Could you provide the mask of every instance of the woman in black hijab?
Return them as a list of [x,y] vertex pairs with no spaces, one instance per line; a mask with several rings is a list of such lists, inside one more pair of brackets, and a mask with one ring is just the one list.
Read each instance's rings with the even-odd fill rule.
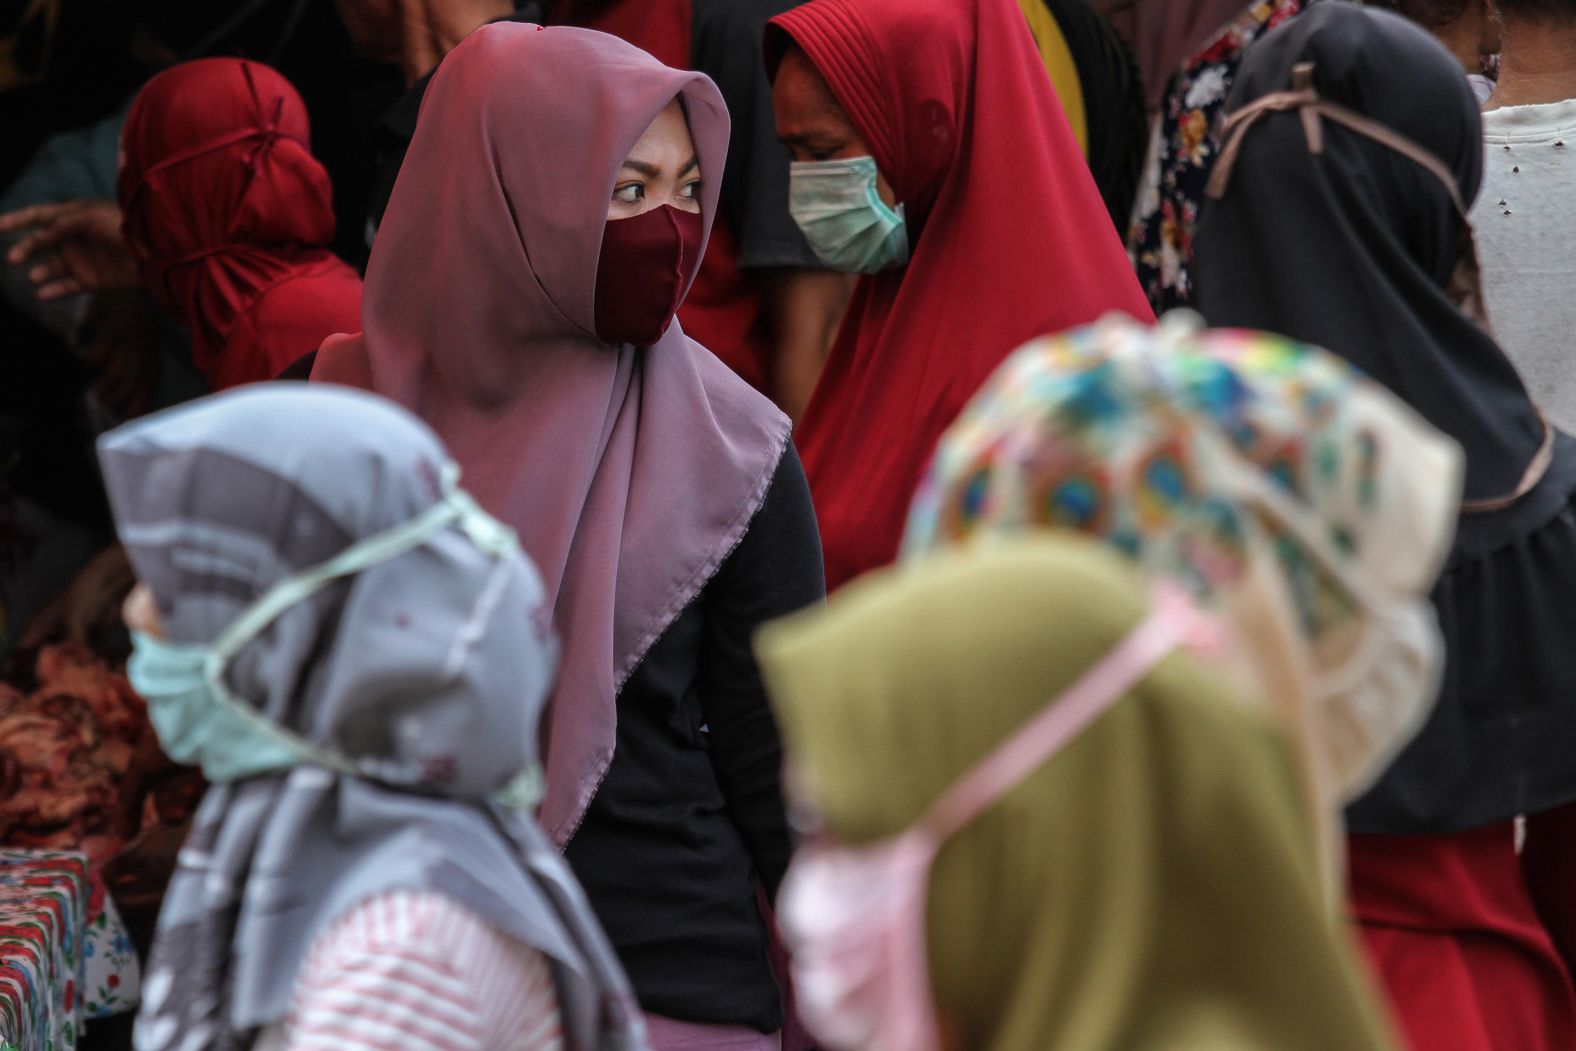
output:
[[[1318,6],[1265,39],[1249,54],[1234,88],[1223,149],[1196,246],[1199,303],[1210,325],[1269,329],[1340,353],[1397,393],[1467,451],[1466,489],[1454,550],[1434,596],[1447,644],[1447,671],[1438,706],[1428,725],[1377,786],[1348,811],[1354,906],[1414,1046],[1437,1049],[1576,1047],[1576,1002],[1570,977],[1576,927],[1569,922],[1576,870],[1576,512],[1576,441],[1549,428],[1486,326],[1466,212],[1480,188],[1484,149],[1477,103],[1455,60],[1428,33],[1393,15],[1333,2]],[[1526,852],[1517,858],[1513,820],[1528,815]]]

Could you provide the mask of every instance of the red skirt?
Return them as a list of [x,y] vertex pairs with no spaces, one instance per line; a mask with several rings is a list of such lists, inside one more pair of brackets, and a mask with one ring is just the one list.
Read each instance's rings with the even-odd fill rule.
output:
[[1557,944],[1576,947],[1576,842],[1576,806],[1530,819],[1526,852],[1517,856],[1513,822],[1456,834],[1431,836],[1352,836],[1348,839],[1351,900],[1371,961],[1378,972],[1399,1025],[1413,1051],[1568,1051],[1576,1046],[1576,1001],[1571,968]]

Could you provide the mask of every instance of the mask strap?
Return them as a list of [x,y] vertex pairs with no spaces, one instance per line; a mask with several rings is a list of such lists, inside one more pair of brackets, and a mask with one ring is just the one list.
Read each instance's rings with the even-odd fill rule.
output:
[[1504,509],[1514,504],[1536,487],[1551,466],[1554,449],[1554,431],[1543,415],[1541,408],[1534,404],[1542,430],[1542,440],[1539,448],[1525,470],[1516,488],[1504,496],[1462,501],[1461,512],[1469,514],[1488,513]]
[[318,748],[233,696],[224,680],[224,672],[232,660],[247,644],[290,607],[297,605],[336,580],[378,565],[411,551],[456,522],[477,547],[498,560],[518,549],[514,532],[485,513],[469,494],[457,488],[458,470],[452,463],[445,467],[442,483],[446,493],[440,501],[410,520],[358,542],[325,563],[279,582],[230,624],[208,648],[204,669],[212,694],[251,721],[254,725],[302,750],[327,767],[358,775],[366,772],[359,766]]
[[1453,174],[1439,158],[1415,142],[1379,122],[1320,96],[1313,84],[1314,64],[1302,62],[1293,68],[1293,90],[1270,93],[1239,109],[1228,117],[1222,130],[1223,144],[1207,186],[1207,196],[1217,200],[1223,198],[1248,131],[1269,114],[1299,111],[1310,155],[1322,155],[1324,142],[1320,118],[1330,119],[1405,156],[1430,172],[1445,186],[1458,213],[1465,219],[1467,212]]
[[413,549],[457,519],[463,511],[457,504],[446,499],[406,522],[354,544],[329,561],[279,582],[235,620],[210,646],[210,663],[225,664],[258,634],[287,609],[303,601],[335,580],[396,557]]
[[1145,678],[1158,663],[1180,646],[1206,651],[1220,645],[1223,636],[1217,621],[1198,609],[1177,585],[1166,583],[1155,588],[1151,612],[1113,650],[935,801],[915,826],[934,844],[953,836],[1049,760]]

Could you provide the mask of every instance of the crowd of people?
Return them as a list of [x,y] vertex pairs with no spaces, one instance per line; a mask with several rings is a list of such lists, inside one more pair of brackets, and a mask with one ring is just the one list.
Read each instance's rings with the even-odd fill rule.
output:
[[[0,486],[0,845],[83,850],[144,959],[137,1016],[94,1023],[81,1046],[146,1051],[333,1049],[995,1051],[1188,1049],[1546,1051],[1576,1047],[1576,606],[1576,377],[1561,351],[1576,316],[1576,0],[337,0],[334,9],[256,1],[138,22],[126,94],[40,125],[0,197],[5,382]],[[75,29],[39,0],[0,49],[0,95],[51,90],[47,53]],[[35,703],[61,667],[89,668],[101,700],[51,711]],[[117,724],[41,750],[36,726],[65,713]]]

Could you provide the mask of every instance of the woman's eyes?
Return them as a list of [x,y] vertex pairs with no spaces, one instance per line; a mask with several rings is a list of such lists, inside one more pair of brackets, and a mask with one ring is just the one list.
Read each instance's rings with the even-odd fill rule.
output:
[[[613,200],[618,203],[633,205],[639,204],[647,199],[647,187],[641,183],[630,183],[616,187],[613,193]],[[679,190],[677,196],[685,201],[698,199],[703,184],[702,180],[696,179],[683,185]]]

